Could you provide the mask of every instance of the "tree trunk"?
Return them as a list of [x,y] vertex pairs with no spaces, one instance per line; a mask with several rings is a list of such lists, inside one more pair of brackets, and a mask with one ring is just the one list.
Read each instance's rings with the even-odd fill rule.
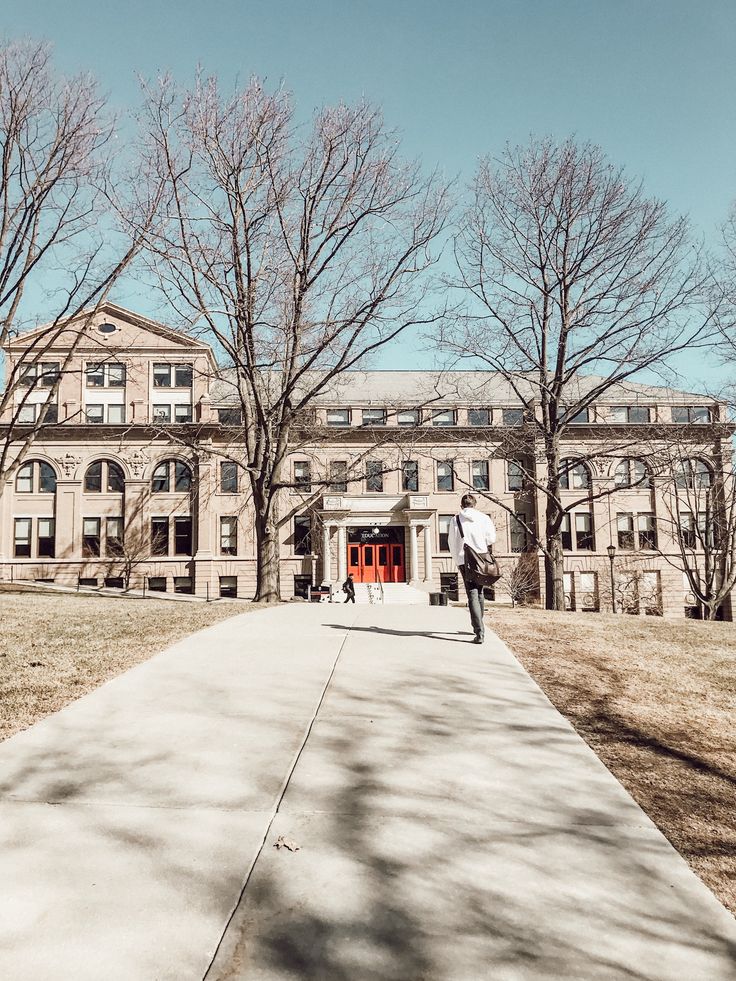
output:
[[564,554],[562,550],[561,538],[559,532],[547,537],[547,555],[545,555],[545,575],[546,609],[561,611],[565,611],[564,580]]
[[280,553],[278,529],[276,518],[276,506],[270,494],[262,492],[261,488],[255,486],[254,491],[257,580],[254,602],[265,604],[280,602]]

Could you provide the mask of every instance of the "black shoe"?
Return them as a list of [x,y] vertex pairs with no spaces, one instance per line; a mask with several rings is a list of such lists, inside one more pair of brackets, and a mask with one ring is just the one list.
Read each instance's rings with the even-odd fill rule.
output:
[[484,637],[482,636],[476,635],[473,641],[473,643],[477,644],[481,644],[484,643]]

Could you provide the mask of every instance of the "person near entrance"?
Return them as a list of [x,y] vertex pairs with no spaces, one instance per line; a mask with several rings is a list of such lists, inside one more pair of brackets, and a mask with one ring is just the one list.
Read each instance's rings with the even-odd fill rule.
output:
[[349,573],[346,579],[342,585],[342,589],[346,596],[344,603],[352,602],[355,605],[355,589],[353,579],[353,574]]
[[456,564],[462,575],[468,600],[471,623],[475,635],[473,642],[479,644],[484,641],[484,603],[483,588],[466,576],[464,560],[464,544],[466,543],[478,553],[484,553],[496,542],[496,529],[490,517],[475,508],[477,500],[473,494],[464,494],[461,500],[461,510],[449,525],[449,546]]

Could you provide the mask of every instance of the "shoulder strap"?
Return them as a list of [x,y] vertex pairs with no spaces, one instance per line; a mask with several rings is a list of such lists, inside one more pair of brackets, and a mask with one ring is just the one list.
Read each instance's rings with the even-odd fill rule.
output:
[[460,536],[464,539],[464,534],[461,521],[460,520],[460,516],[456,514],[456,521],[458,528]]

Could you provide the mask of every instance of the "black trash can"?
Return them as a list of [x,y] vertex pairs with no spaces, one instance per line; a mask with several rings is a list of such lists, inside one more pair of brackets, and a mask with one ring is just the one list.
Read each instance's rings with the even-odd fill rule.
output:
[[447,606],[448,601],[447,594],[443,592],[433,592],[429,594],[429,599],[430,605],[435,606]]

